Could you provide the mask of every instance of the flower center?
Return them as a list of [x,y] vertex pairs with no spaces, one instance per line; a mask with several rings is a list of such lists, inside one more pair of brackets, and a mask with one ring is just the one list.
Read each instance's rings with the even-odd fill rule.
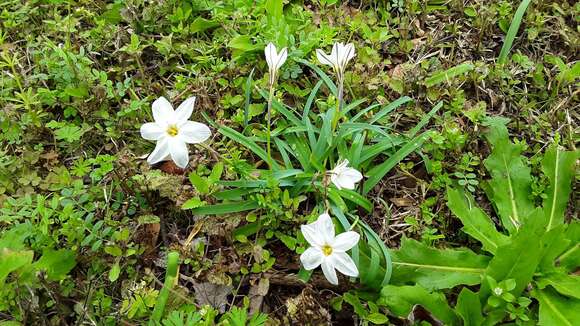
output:
[[331,246],[327,244],[322,247],[322,253],[326,256],[328,256],[332,254],[333,250]]
[[175,137],[178,133],[179,132],[177,127],[174,125],[170,125],[167,129],[166,131],[170,136]]

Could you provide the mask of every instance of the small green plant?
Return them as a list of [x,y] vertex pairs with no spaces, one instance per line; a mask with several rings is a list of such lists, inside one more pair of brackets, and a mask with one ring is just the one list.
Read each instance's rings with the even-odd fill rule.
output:
[[[436,319],[448,325],[469,325],[494,324],[511,321],[521,325],[537,319],[541,324],[555,325],[560,324],[572,325],[578,320],[580,279],[573,273],[577,267],[579,222],[565,223],[565,214],[578,153],[563,151],[558,147],[558,139],[545,151],[542,163],[542,171],[549,181],[541,206],[537,207],[530,198],[532,179],[527,160],[521,153],[525,145],[519,142],[511,143],[504,119],[487,119],[488,132],[487,137],[493,152],[484,162],[491,178],[483,183],[483,187],[501,222],[499,231],[491,218],[477,206],[472,196],[460,188],[450,187],[447,191],[448,207],[464,224],[463,231],[481,243],[481,250],[489,254],[478,254],[465,248],[455,249],[443,249],[431,248],[410,239],[403,240],[401,249],[391,252],[393,263],[393,273],[390,285],[384,287],[378,302],[397,316],[407,316],[412,308],[411,303],[419,304],[431,312]],[[459,285],[471,286],[480,285],[477,293],[463,287],[454,309],[450,307],[445,297],[439,290],[453,288]],[[529,297],[535,298],[540,306],[532,305]]]

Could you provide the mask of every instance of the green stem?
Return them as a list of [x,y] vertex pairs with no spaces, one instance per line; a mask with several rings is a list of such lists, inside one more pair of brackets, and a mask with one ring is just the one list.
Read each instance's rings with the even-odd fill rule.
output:
[[179,259],[179,253],[175,252],[170,252],[167,257],[167,266],[166,275],[163,287],[160,292],[149,322],[149,325],[157,325],[161,319],[169,296],[170,291],[172,288],[178,275]]
[[270,83],[269,97],[268,97],[267,118],[267,146],[268,164],[270,168],[271,169],[272,169],[272,165],[271,146],[271,108],[273,99],[274,91],[274,85]]
[[338,95],[336,109],[335,115],[334,115],[332,123],[332,131],[334,132],[340,119],[340,115],[342,110],[343,94],[343,79],[340,75],[338,78]]

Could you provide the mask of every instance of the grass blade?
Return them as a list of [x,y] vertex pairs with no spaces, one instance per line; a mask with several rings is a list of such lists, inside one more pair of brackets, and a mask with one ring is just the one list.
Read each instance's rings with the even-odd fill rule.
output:
[[511,50],[514,41],[522,21],[524,15],[531,1],[532,0],[522,0],[513,18],[505,38],[504,43],[500,51],[498,59],[498,63],[502,64],[506,63],[508,55]]
[[251,200],[241,202],[237,202],[221,204],[210,205],[196,208],[191,210],[192,214],[197,215],[220,215],[240,212],[255,209],[259,207],[258,202]]
[[427,87],[431,87],[449,80],[457,76],[461,75],[470,71],[474,69],[474,65],[468,62],[461,64],[443,71],[438,72],[429,77],[425,80],[425,84]]
[[253,68],[250,73],[247,79],[245,86],[245,95],[244,116],[244,128],[248,126],[249,109],[251,98],[251,87],[253,80],[253,76],[255,69],[256,68]]
[[365,182],[363,192],[363,194],[367,194],[391,169],[408,155],[414,151],[422,145],[425,140],[429,137],[430,133],[431,132],[427,131],[411,140],[404,146],[397,151],[394,155],[384,162],[380,164],[371,169],[367,174],[369,177]]

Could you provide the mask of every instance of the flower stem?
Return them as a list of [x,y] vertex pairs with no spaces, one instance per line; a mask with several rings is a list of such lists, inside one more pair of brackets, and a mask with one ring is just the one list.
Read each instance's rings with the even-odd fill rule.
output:
[[338,81],[338,95],[337,100],[336,111],[332,121],[332,131],[334,132],[340,119],[340,115],[342,111],[343,93],[343,79],[339,74]]
[[271,108],[273,99],[274,91],[274,86],[271,82],[270,87],[268,100],[267,113],[267,144],[268,164],[271,170],[273,165],[271,153]]

